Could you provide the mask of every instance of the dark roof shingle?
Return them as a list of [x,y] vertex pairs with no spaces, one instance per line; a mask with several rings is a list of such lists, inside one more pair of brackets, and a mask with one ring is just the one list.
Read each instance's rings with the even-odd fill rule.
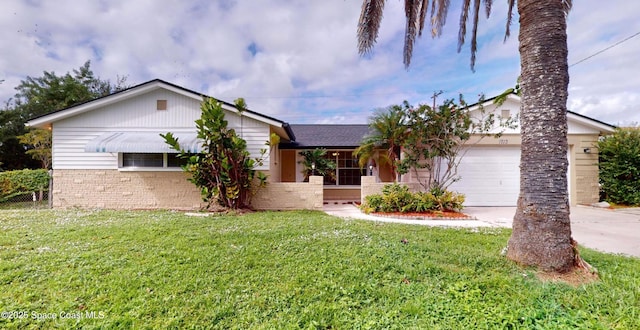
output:
[[283,143],[279,144],[281,149],[305,149],[316,148],[339,149],[344,148],[349,149],[358,147],[363,139],[369,132],[369,127],[365,124],[347,124],[343,125],[321,124],[291,124],[290,126],[297,139],[293,142]]

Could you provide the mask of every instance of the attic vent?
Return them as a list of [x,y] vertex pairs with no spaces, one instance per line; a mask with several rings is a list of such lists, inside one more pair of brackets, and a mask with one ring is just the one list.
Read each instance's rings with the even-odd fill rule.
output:
[[167,100],[157,100],[157,110],[167,110]]
[[510,118],[511,114],[510,115],[510,110],[506,109],[508,110],[502,110],[501,113],[501,117],[505,119]]

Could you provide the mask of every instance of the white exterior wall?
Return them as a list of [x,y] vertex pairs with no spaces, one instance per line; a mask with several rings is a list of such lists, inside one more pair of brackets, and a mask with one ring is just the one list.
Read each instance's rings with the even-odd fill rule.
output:
[[[611,128],[601,124],[594,123],[594,121],[582,118],[572,113],[568,113],[568,134],[593,134],[598,135],[601,131],[612,132]],[[515,96],[509,96],[501,106],[492,103],[486,104],[483,107],[485,113],[485,117],[492,113],[497,116],[501,116],[503,110],[508,110],[511,116],[512,117],[519,116],[520,107],[521,103],[519,97]],[[520,134],[520,129],[519,122],[517,122],[518,127],[509,129],[498,126],[498,118],[496,118],[496,125],[490,133],[494,133],[503,132],[503,134]],[[479,110],[472,108],[472,117],[479,119],[482,117]]]
[[[195,120],[200,119],[200,100],[163,89],[157,89],[148,93],[97,109],[55,122],[53,128],[53,145],[52,156],[54,169],[118,169],[118,153],[106,153],[84,152],[85,145],[91,140],[105,133],[112,132],[157,132],[162,133],[195,132]],[[253,157],[258,157],[260,149],[266,148],[265,143],[269,137],[269,125],[244,116],[241,121],[237,114],[227,111],[226,119],[231,127],[247,141],[247,148]],[[156,100],[167,100],[167,110],[156,110]],[[269,162],[267,158],[264,164],[259,170],[269,170]],[[239,129],[242,121],[243,128]]]

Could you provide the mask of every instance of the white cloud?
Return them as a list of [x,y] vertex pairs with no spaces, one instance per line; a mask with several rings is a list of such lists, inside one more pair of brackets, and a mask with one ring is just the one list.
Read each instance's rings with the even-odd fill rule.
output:
[[[14,94],[13,88],[28,76],[40,76],[44,70],[64,74],[91,59],[93,71],[103,79],[115,79],[117,75],[128,75],[131,85],[158,78],[228,101],[245,96],[251,109],[291,122],[364,122],[373,109],[408,100],[412,103],[429,102],[433,91],[444,90],[443,98],[455,97],[462,92],[470,103],[480,92],[492,96],[513,85],[518,74],[517,17],[513,21],[511,38],[503,45],[506,10],[504,3],[494,3],[491,19],[480,21],[478,55],[475,74],[469,70],[469,35],[460,55],[456,53],[459,12],[459,6],[453,2],[442,37],[432,40],[427,26],[423,36],[416,44],[411,68],[407,72],[402,65],[404,18],[403,1],[387,1],[378,42],[371,55],[360,57],[357,52],[356,33],[361,1],[291,1],[275,0],[253,1],[191,1],[169,0],[159,2],[151,0],[76,1],[72,0],[36,1],[6,0],[0,6],[0,37],[4,44],[0,67],[0,100],[6,100]],[[635,59],[640,51],[640,36],[571,68],[569,109],[612,123],[628,120],[640,121],[636,114],[640,101],[640,80]],[[613,0],[604,5],[594,0],[576,1],[568,20],[569,46],[569,63],[574,63],[640,30],[640,2]]]

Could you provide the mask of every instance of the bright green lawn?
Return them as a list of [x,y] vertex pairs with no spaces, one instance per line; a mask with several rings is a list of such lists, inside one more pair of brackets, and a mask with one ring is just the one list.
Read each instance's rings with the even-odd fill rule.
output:
[[239,216],[211,217],[189,217],[177,212],[69,211],[36,210],[10,211],[0,211],[0,312],[13,312],[0,319],[0,328],[211,328],[266,329],[289,328],[350,329],[366,328],[473,329],[513,328],[566,329],[640,329],[640,259],[609,255],[583,249],[583,256],[600,271],[601,282],[576,288],[561,284],[540,283],[530,271],[519,269],[500,255],[510,230],[460,230],[343,220],[318,212],[255,213]]

